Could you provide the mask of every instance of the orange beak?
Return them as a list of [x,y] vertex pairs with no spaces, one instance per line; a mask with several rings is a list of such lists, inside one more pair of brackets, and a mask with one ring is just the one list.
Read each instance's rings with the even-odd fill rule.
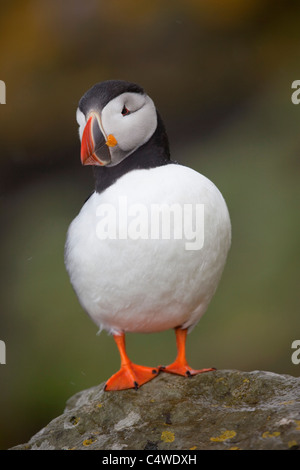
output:
[[114,136],[110,134],[106,140],[101,130],[99,123],[99,117],[96,113],[92,113],[88,120],[83,132],[81,143],[81,161],[83,165],[88,165],[105,166],[111,162],[111,155],[109,147],[113,147],[118,144]]

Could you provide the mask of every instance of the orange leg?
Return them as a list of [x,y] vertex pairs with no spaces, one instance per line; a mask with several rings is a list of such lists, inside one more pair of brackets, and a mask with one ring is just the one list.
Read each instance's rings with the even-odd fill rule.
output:
[[104,389],[107,391],[112,390],[120,390],[132,388],[138,389],[141,385],[149,381],[155,377],[159,372],[159,368],[154,368],[137,365],[132,363],[128,357],[126,352],[125,339],[125,334],[119,335],[114,335],[114,339],[117,345],[120,354],[121,362],[121,366],[120,370],[116,373],[107,381]]
[[177,356],[174,362],[167,366],[160,366],[159,370],[166,372],[186,376],[190,376],[205,372],[216,370],[213,368],[204,369],[196,370],[191,368],[188,364],[186,358],[185,345],[186,343],[187,329],[182,329],[179,327],[175,329],[177,350]]

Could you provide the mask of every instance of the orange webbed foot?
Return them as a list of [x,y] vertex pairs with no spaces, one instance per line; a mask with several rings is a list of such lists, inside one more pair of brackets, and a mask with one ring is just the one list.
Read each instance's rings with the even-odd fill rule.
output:
[[197,369],[192,369],[188,364],[186,360],[185,350],[185,346],[187,333],[187,329],[182,329],[179,327],[175,329],[177,350],[177,356],[174,362],[167,366],[160,366],[159,369],[164,372],[175,374],[183,376],[188,377],[202,373],[208,372],[216,370],[215,368]]
[[198,374],[213,371],[217,369],[213,368],[197,369],[193,369],[187,364],[182,364],[180,363],[175,361],[175,362],[167,366],[160,366],[159,369],[160,370],[164,372],[175,374],[187,377],[193,376]]
[[114,339],[118,348],[120,355],[121,361],[121,365],[120,370],[111,377],[106,383],[104,389],[105,391],[130,389],[133,388],[137,390],[140,386],[149,381],[158,375],[160,369],[135,364],[131,362],[126,353],[125,340],[125,335],[126,334],[122,333],[118,335],[114,335]]
[[121,366],[120,370],[116,373],[106,382],[104,390],[106,391],[115,390],[121,390],[133,388],[137,390],[140,386],[157,376],[159,372],[159,368],[153,368],[134,364],[130,362],[130,363]]

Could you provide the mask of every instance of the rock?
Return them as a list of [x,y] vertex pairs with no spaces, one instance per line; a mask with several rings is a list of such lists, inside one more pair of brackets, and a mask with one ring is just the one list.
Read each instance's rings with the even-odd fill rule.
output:
[[151,450],[254,449],[298,449],[300,445],[300,378],[260,371],[242,372],[231,370],[220,370],[188,378],[163,373],[137,390],[130,390],[115,392],[104,392],[102,384],[76,394],[68,400],[63,414],[55,419],[30,439],[28,443],[16,446],[12,450],[53,450],[57,449],[74,450],[90,449],[95,450]]

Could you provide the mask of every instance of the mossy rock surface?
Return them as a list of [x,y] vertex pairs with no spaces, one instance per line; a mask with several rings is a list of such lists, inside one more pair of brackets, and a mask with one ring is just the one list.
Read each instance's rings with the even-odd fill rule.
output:
[[163,373],[137,390],[128,390],[116,392],[104,392],[102,384],[78,393],[68,400],[63,414],[52,421],[30,439],[28,443],[16,446],[12,450],[83,450],[184,450],[221,449],[225,450],[252,449],[300,449],[300,378],[261,371],[243,372],[232,370],[220,370],[188,378]]

